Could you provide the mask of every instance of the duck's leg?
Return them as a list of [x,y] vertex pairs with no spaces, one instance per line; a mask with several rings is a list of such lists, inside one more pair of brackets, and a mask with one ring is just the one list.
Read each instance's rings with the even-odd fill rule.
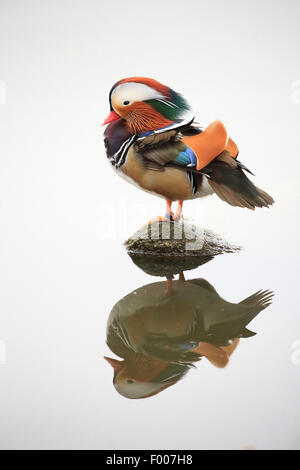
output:
[[176,211],[174,218],[174,220],[181,220],[179,219],[183,218],[182,207],[183,209],[183,201],[181,200],[182,201],[178,201],[178,203]]
[[170,200],[165,201],[167,202],[165,217],[168,220],[174,220],[174,215],[172,211],[172,201]]
[[155,222],[169,221],[173,221],[174,219],[174,215],[172,211],[172,201],[170,200],[166,200],[167,203],[165,216],[161,217],[163,216],[156,217],[156,218],[149,221],[147,225],[149,225]]
[[185,281],[185,278],[184,273],[182,270],[179,274],[179,281]]

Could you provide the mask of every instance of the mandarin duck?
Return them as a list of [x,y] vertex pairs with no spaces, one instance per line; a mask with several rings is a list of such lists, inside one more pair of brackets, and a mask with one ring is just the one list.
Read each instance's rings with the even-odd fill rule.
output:
[[[158,220],[177,220],[181,218],[183,201],[202,197],[215,193],[224,201],[233,206],[245,207],[253,210],[257,207],[267,207],[273,204],[273,198],[253,184],[246,175],[245,171],[254,174],[237,159],[239,151],[237,145],[229,136],[223,123],[219,121],[212,122],[204,131],[197,125],[190,113],[190,106],[181,94],[153,79],[141,77],[132,77],[123,79],[114,84],[109,94],[110,113],[102,125],[108,125],[104,133],[104,138],[107,156],[113,167],[121,177],[142,189],[166,200],[167,206],[165,217]],[[173,201],[178,201],[176,213],[171,212]]]
[[105,357],[114,370],[113,384],[118,393],[127,398],[133,399],[150,397],[159,393],[181,380],[195,363],[205,357],[214,366],[222,368],[228,364],[230,356],[238,344],[240,338],[247,338],[256,334],[246,328],[250,321],[271,303],[273,293],[269,291],[259,291],[237,304],[228,302],[220,297],[212,285],[204,279],[196,279],[185,281],[183,273],[178,280],[173,281],[171,293],[164,282],[156,282],[142,287],[121,299],[112,309],[107,326],[107,344],[112,352],[123,359],[123,361]]

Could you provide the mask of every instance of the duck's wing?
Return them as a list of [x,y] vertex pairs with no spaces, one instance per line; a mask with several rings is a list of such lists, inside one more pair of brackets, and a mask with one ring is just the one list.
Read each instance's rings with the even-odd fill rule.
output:
[[181,152],[185,152],[186,146],[182,141],[180,133],[175,130],[164,132],[165,133],[151,135],[142,140],[135,143],[135,150],[143,160],[144,165],[146,168],[158,171],[164,171],[166,165],[171,162],[175,162]]
[[191,350],[195,349],[198,345],[198,342],[192,339],[188,334],[186,336],[169,338],[165,333],[157,334],[151,334],[149,333],[146,338],[146,342],[143,346],[144,351],[151,356],[163,361],[173,363],[191,365],[195,362],[201,360],[201,355]]
[[165,130],[164,132],[152,133],[138,138],[134,144],[134,148],[137,154],[141,157],[146,168],[158,171],[163,171],[167,165],[172,165],[183,169],[196,167],[197,159],[194,151],[185,144],[184,141],[185,136],[195,136],[201,134],[202,130],[197,126],[191,123],[189,124],[169,130]]
[[236,157],[238,153],[238,149],[235,143],[228,137],[226,129],[222,122],[218,121],[213,121],[204,131],[198,126],[192,123],[175,129],[165,129],[164,132],[151,132],[136,140],[135,145],[135,150],[144,160],[145,166],[154,170],[163,171],[166,165],[172,166],[193,172],[203,174],[203,169],[215,159],[220,158],[223,151],[227,150],[233,161]]

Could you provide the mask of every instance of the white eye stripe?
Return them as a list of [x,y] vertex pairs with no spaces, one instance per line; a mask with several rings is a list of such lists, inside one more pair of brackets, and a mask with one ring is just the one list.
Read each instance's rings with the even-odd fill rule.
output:
[[129,101],[130,103],[149,100],[154,99],[160,99],[164,100],[166,97],[154,89],[146,85],[139,83],[133,82],[129,82],[118,85],[113,91],[111,96],[112,106],[118,106],[123,105],[123,102]]

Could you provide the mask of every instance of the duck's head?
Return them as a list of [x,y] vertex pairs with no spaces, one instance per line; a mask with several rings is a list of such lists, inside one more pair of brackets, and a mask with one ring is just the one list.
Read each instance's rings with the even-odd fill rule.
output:
[[134,134],[160,129],[180,120],[183,116],[190,108],[185,99],[179,94],[170,88],[151,78],[139,77],[132,77],[123,79],[117,82],[112,88],[109,95],[110,113],[102,125],[107,124],[119,119],[125,120],[128,130]]
[[185,366],[166,363],[147,356],[142,356],[137,354],[130,358],[122,361],[106,357],[105,358],[114,370],[113,384],[118,393],[127,398],[132,399],[149,398],[161,392],[181,379],[185,375],[189,368]]

